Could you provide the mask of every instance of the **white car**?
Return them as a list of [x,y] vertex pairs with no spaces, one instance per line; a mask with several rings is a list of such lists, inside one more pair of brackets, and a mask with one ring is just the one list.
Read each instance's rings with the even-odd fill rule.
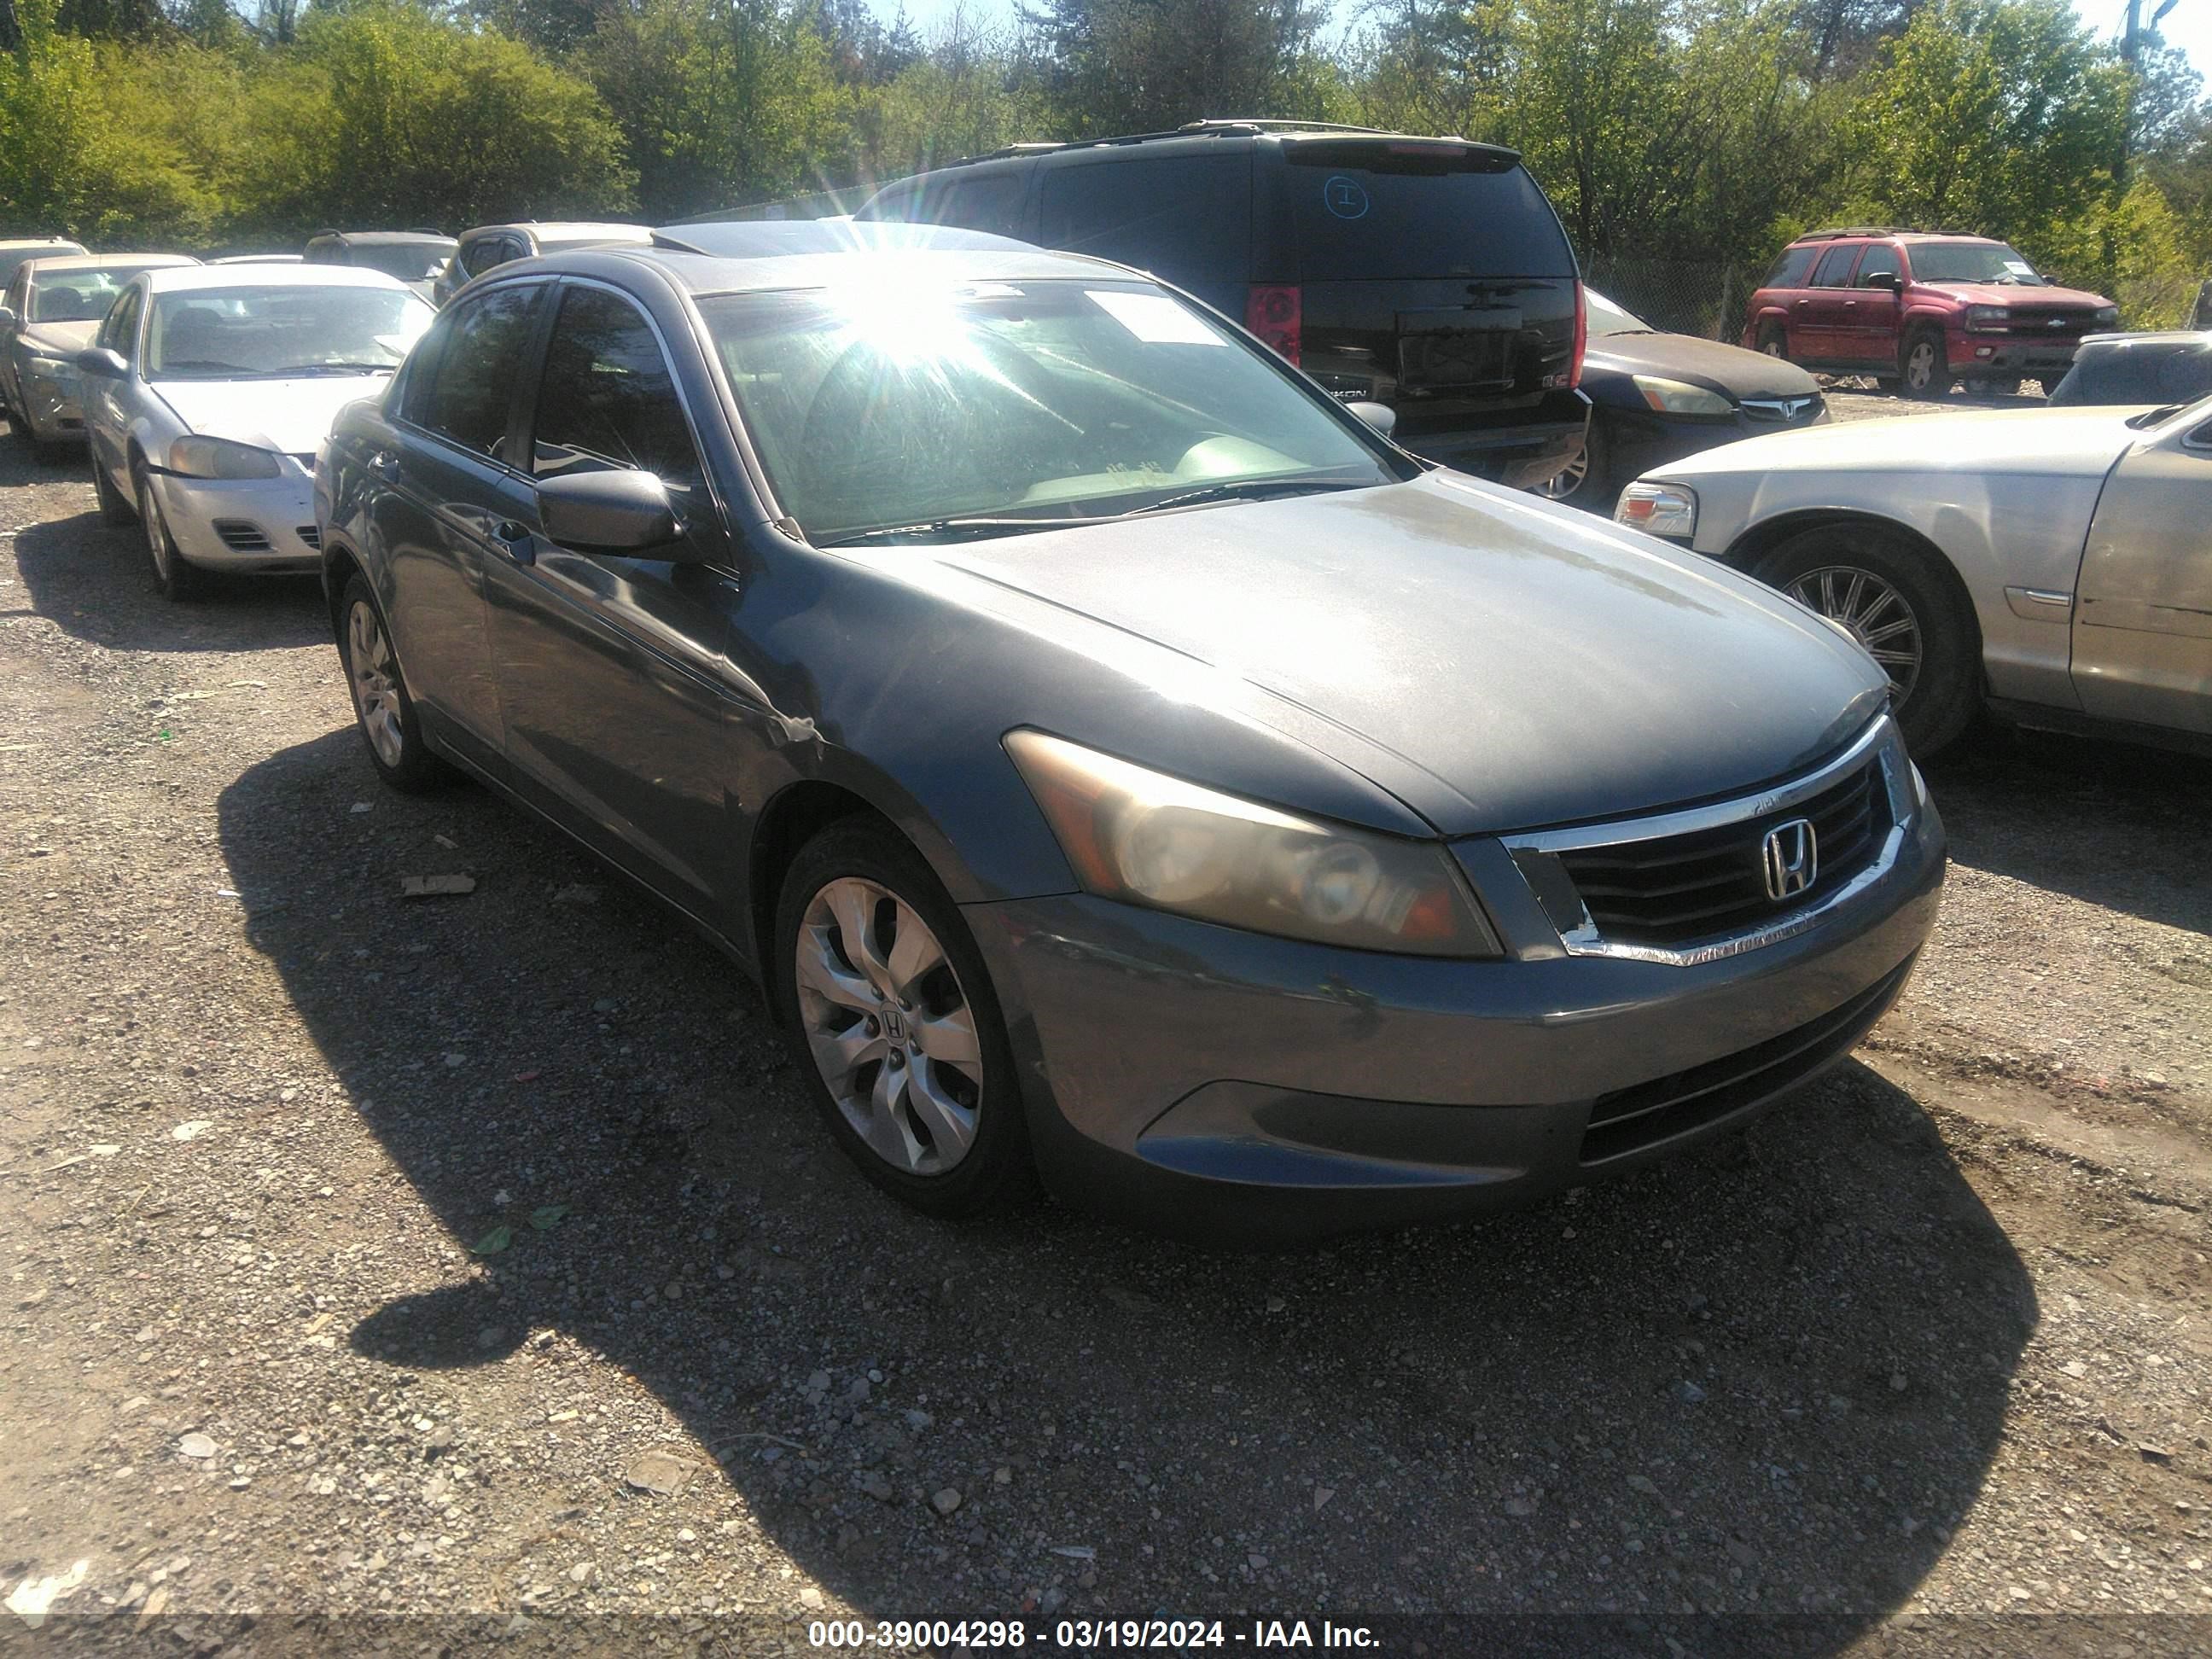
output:
[[90,347],[78,354],[82,403],[102,515],[110,525],[142,524],[157,586],[172,599],[189,597],[202,570],[267,573],[319,569],[312,483],[317,451],[339,409],[380,391],[435,314],[404,283],[361,267],[268,266],[163,268],[142,273],[120,293]]
[[1710,555],[1780,588],[1851,633],[1889,672],[1899,721],[1914,753],[1929,756],[1958,739],[1985,707],[2028,727],[2100,732],[2164,747],[2212,753],[2212,398],[2185,405],[1967,412],[1818,428],[1727,445],[1652,470],[1623,491],[1615,520]]

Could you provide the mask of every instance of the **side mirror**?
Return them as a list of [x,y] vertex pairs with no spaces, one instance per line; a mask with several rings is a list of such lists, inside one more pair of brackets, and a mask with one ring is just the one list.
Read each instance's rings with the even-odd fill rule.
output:
[[543,532],[550,542],[582,552],[631,555],[652,549],[668,549],[665,556],[682,561],[689,548],[662,480],[642,469],[583,471],[547,478],[539,483],[537,493]]
[[79,351],[73,360],[81,374],[95,378],[119,380],[128,379],[131,367],[124,357],[112,349],[95,347]]
[[1387,438],[1394,432],[1396,418],[1395,410],[1389,406],[1377,402],[1362,400],[1347,402],[1344,406],[1352,413]]
[[1885,290],[1894,294],[1899,292],[1902,285],[1899,274],[1893,272],[1877,272],[1868,274],[1861,285],[1866,289]]

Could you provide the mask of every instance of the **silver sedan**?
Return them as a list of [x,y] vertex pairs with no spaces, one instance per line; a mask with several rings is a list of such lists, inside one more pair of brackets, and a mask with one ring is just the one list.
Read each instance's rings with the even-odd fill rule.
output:
[[1615,517],[1750,572],[1820,612],[1858,640],[1888,672],[1900,726],[1914,753],[1928,756],[1956,741],[1985,708],[2028,726],[2108,733],[2166,747],[2212,750],[2212,540],[2203,527],[2212,501],[2212,398],[2185,405],[1971,412],[1822,428],[1730,445],[1656,468],[1624,491]]
[[103,517],[112,525],[141,524],[157,587],[172,599],[188,597],[207,569],[246,573],[307,572],[319,568],[312,490],[316,453],[340,408],[380,390],[434,314],[404,283],[379,271],[349,267],[264,265],[158,270],[137,276],[110,309],[94,344],[78,356],[85,419]]

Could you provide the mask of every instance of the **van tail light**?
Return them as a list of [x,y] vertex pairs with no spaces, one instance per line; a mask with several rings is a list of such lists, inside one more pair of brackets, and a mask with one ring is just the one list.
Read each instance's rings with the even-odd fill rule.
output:
[[1302,341],[1302,291],[1297,285],[1254,285],[1249,289],[1245,318],[1246,328],[1293,366],[1300,364]]
[[1586,289],[1578,278],[1575,286],[1575,316],[1571,360],[1567,380],[1568,389],[1578,388],[1586,351],[1588,335],[1588,311]]

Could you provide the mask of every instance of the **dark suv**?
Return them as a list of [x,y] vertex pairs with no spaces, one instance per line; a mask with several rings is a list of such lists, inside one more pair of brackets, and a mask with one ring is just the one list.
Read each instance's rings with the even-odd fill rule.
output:
[[2082,335],[2113,325],[2118,308],[2100,295],[2051,285],[2009,245],[1985,238],[1867,228],[1820,231],[1799,239],[1784,250],[1749,303],[1742,343],[1813,369],[1871,376],[1886,387],[1922,398],[1946,397],[1956,380],[1977,393],[2014,392],[2027,378],[2052,387],[2070,365]]
[[1513,149],[1313,123],[1207,120],[1170,132],[1074,143],[1020,145],[903,179],[880,191],[855,217],[963,227],[1134,266],[1181,287],[1245,325],[1341,400],[1379,402],[1396,411],[1395,439],[1419,454],[1512,485],[1545,483],[1580,453],[1589,409],[1577,387],[1586,327],[1576,261],[1554,210]]

